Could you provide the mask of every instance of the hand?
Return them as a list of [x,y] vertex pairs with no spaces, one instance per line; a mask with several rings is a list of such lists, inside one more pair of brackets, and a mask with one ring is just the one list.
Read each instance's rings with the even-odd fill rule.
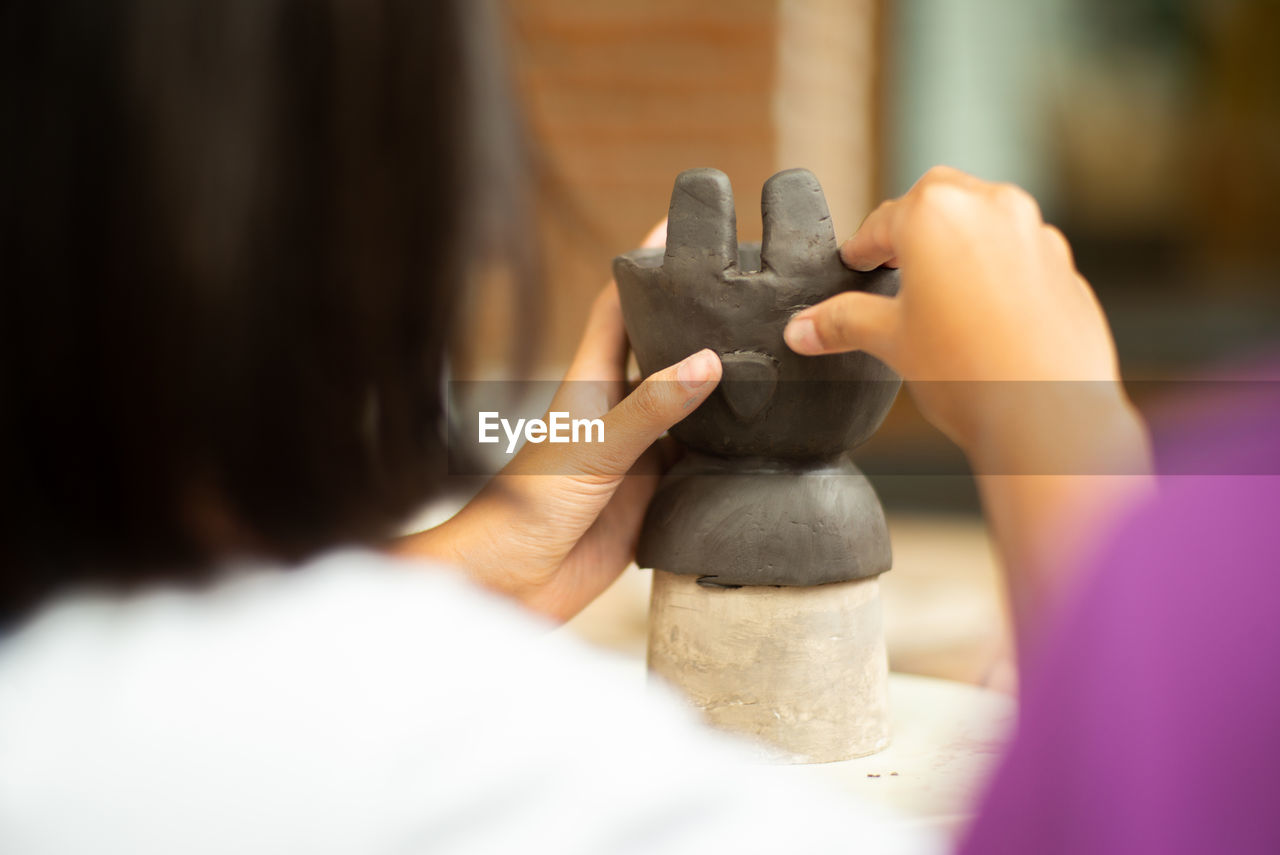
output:
[[904,377],[921,412],[965,451],[974,468],[988,518],[1005,565],[1018,635],[1026,640],[1076,573],[1078,555],[1127,507],[1151,491],[1149,442],[1145,427],[1123,391],[1112,337],[1096,297],[1074,266],[1069,245],[1058,230],[1044,223],[1034,199],[1015,186],[987,183],[953,169],[940,167],[930,170],[904,197],[881,204],[840,251],[845,264],[865,271],[884,264],[902,268],[898,297],[847,292],[796,314],[785,331],[786,343],[800,354],[815,354],[861,349],[886,362]]
[[[1018,420],[1008,418],[1008,406],[1059,416],[1084,410],[1097,415],[1130,411],[1119,383],[1118,363],[1110,331],[1094,293],[1075,268],[1068,243],[1057,229],[1043,222],[1036,202],[1018,187],[985,182],[953,169],[940,166],[929,171],[904,197],[881,204],[840,251],[847,266],[865,271],[884,264],[901,268],[901,291],[897,298],[854,292],[842,294],[797,314],[786,327],[786,342],[798,353],[813,354],[862,349],[886,362],[906,379],[923,414],[973,457],[982,457],[988,446],[1005,447],[1009,429],[1019,429]],[[1036,384],[1015,381],[1093,381]],[[995,396],[1022,398],[996,402]]]
[[[626,397],[625,367],[628,348],[616,285],[610,283],[597,297],[579,348],[549,409],[571,413],[572,418],[603,418],[605,443],[527,444],[483,491],[452,519],[432,530],[401,540],[395,547],[398,553],[431,557],[461,567],[482,584],[512,596],[533,609],[560,620],[573,616],[613,582],[632,559],[643,515],[665,465],[655,440],[700,404],[714,390],[723,368],[714,352],[705,349],[647,378]],[[665,222],[646,239],[645,246],[661,246],[665,238]]]

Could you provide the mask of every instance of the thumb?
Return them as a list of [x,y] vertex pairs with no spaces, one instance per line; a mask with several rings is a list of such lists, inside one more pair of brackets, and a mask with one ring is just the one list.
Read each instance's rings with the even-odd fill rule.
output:
[[862,292],[845,292],[800,312],[791,319],[784,331],[784,340],[794,352],[804,355],[813,355],[862,350],[886,362],[891,362],[890,344],[898,319],[899,304],[895,298]]
[[620,477],[626,474],[641,455],[666,431],[689,414],[711,394],[722,376],[722,366],[716,352],[704,349],[667,368],[650,375],[630,394],[604,416],[605,454],[592,454],[593,474],[605,477]]

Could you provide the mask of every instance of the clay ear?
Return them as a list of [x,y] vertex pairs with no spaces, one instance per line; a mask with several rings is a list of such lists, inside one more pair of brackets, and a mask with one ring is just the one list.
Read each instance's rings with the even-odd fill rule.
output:
[[751,352],[739,352],[720,355],[723,373],[719,389],[730,409],[740,421],[747,422],[755,420],[762,412],[773,396],[778,381],[778,366],[776,360],[766,354]]
[[664,268],[679,275],[716,274],[738,266],[738,250],[734,198],[728,177],[721,171],[709,168],[684,170],[677,178],[673,189],[669,210]]
[[763,267],[785,276],[821,271],[833,262],[839,264],[836,239],[827,204],[820,185],[813,173],[806,169],[791,169],[777,173],[767,180],[762,191],[763,239],[761,253]]

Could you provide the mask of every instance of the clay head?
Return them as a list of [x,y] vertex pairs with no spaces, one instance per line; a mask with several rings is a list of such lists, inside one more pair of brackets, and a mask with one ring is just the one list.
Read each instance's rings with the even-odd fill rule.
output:
[[762,191],[763,243],[738,243],[732,190],[726,174],[712,168],[686,170],[677,177],[671,198],[666,249],[638,249],[615,258],[613,265],[628,334],[641,370],[646,376],[707,346],[718,352],[725,370],[718,390],[671,432],[692,449],[727,456],[757,456],[797,460],[828,458],[861,444],[878,428],[900,387],[900,380],[886,365],[862,352],[812,357],[794,354],[781,337],[786,323],[797,311],[845,291],[858,290],[893,296],[898,290],[898,272],[883,268],[865,274],[849,270],[841,262],[826,202],[815,176],[806,169],[780,171],[766,182]]

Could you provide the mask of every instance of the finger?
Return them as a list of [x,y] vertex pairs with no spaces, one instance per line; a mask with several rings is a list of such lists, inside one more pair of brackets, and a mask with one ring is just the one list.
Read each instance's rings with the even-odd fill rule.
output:
[[620,300],[616,284],[611,281],[598,294],[592,306],[582,338],[565,377],[565,381],[600,380],[621,380],[627,353],[627,340]]
[[551,409],[574,413],[578,417],[594,418],[603,415],[620,400],[624,392],[624,373],[628,347],[617,288],[612,281],[600,293],[595,300],[577,351],[551,402]]
[[906,195],[912,195],[929,186],[943,184],[960,186],[973,190],[990,187],[991,183],[959,169],[949,166],[940,164],[933,166],[926,170],[912,186]]
[[658,443],[643,452],[627,474],[621,481],[594,524],[612,532],[628,532],[632,536],[624,538],[615,537],[608,540],[622,547],[621,565],[631,559],[639,529],[648,505],[660,482],[664,467]]
[[868,215],[854,235],[840,247],[840,256],[845,265],[855,270],[868,271],[896,259],[898,255],[897,237],[900,221],[904,214],[904,206],[901,199],[885,201]]
[[593,563],[599,566],[621,569],[633,559],[637,540],[647,508],[661,480],[658,469],[656,448],[651,448],[642,455],[629,474],[622,479],[592,527],[582,540],[594,541],[589,545],[596,553]]
[[603,446],[580,446],[584,474],[592,474],[607,478],[617,478],[625,475],[640,456],[668,429],[684,418],[711,394],[722,375],[722,365],[714,351],[704,349],[669,367],[655,373],[642,382],[639,387],[603,417],[606,442]]
[[797,353],[808,355],[863,350],[890,364],[893,363],[890,344],[898,321],[899,304],[895,298],[863,292],[845,292],[798,313],[788,324],[784,331],[784,339],[790,348]]
[[1074,260],[1073,251],[1069,242],[1061,230],[1052,225],[1047,224],[1042,227],[1042,240],[1050,257],[1061,262],[1065,261],[1068,266],[1074,269]]
[[[584,334],[566,375],[566,380],[601,379],[613,380],[621,377],[624,370],[627,351],[627,340],[616,282],[610,281],[597,296],[589,316]],[[642,244],[646,248],[663,247],[666,239],[667,219],[663,218],[647,234]]]
[[[633,559],[647,507],[659,484],[660,476],[656,473],[630,474],[620,480],[600,514],[569,552],[561,566],[558,581],[573,593],[564,600],[582,605],[591,601],[610,585]],[[652,449],[641,456],[635,468],[653,469],[649,458],[654,455]],[[578,607],[573,607],[565,617],[577,612]]]
[[867,271],[882,265],[897,267],[901,238],[906,233],[903,226],[911,202],[916,202],[934,189],[942,186],[977,191],[992,185],[966,173],[948,166],[934,166],[925,172],[901,198],[884,202],[867,217],[854,235],[840,247],[840,255],[845,264],[855,270]]
[[667,226],[668,220],[665,216],[661,221],[656,224],[646,236],[641,245],[642,248],[659,248],[665,246],[667,231]]

